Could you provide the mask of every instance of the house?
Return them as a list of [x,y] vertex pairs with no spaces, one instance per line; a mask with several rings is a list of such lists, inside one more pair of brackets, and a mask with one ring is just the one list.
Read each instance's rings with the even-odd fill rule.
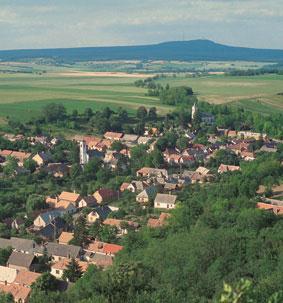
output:
[[256,206],[259,210],[260,209],[272,212],[276,215],[283,215],[283,206],[268,204],[269,203],[258,202]]
[[153,176],[158,177],[163,177],[168,178],[168,173],[166,169],[160,169],[154,168],[144,167],[139,170],[138,169],[137,174],[136,172],[137,177],[149,177]]
[[128,190],[128,188],[130,184],[131,183],[125,182],[123,182],[120,187],[119,189],[122,193],[123,192],[126,190]]
[[82,198],[78,204],[78,208],[91,207],[97,207],[98,205],[96,200],[94,196],[87,196],[83,198]]
[[136,180],[132,181],[130,185],[129,185],[127,189],[132,192],[134,193],[136,192],[140,192],[142,191],[149,186],[145,181],[134,181]]
[[138,139],[137,143],[140,145],[141,144],[145,144],[143,145],[150,143],[148,142],[152,139],[150,137],[142,136],[141,135]]
[[255,153],[247,151],[243,151],[240,153],[241,157],[242,158],[246,161],[252,161],[256,159],[256,157]]
[[95,149],[96,150],[101,151],[99,152],[104,152],[111,147],[112,143],[112,141],[107,139],[103,139],[105,140],[102,140],[98,143],[96,144]]
[[110,189],[104,188],[102,188],[98,190],[93,194],[93,196],[99,204],[112,201],[113,200],[118,198],[119,194],[117,191]]
[[76,206],[71,202],[63,200],[61,200],[54,205],[55,209],[59,211],[63,214],[72,214],[76,212]]
[[175,208],[176,204],[177,197],[176,195],[162,194],[158,193],[154,201],[154,208],[158,208],[169,209]]
[[112,218],[110,218],[103,221],[103,225],[107,225],[109,226],[116,227],[120,235],[124,235],[128,233],[128,229],[137,229],[139,225],[139,224],[136,223],[132,221],[121,220]]
[[52,241],[56,239],[62,231],[62,230],[66,228],[66,222],[60,217],[56,217],[48,224],[44,227],[37,231],[36,232],[37,235],[45,240]]
[[0,284],[10,284],[14,282],[16,278],[18,273],[17,269],[7,267],[3,266],[0,266]]
[[76,206],[77,208],[79,201],[83,198],[80,196],[81,195],[74,192],[68,192],[64,191],[59,195],[58,200],[61,201],[65,201],[73,203],[75,207]]
[[25,220],[20,218],[18,218],[14,219],[11,223],[11,228],[18,230],[22,227],[24,226]]
[[110,207],[106,206],[102,206],[98,207],[94,210],[90,212],[87,216],[87,222],[91,224],[96,222],[98,220],[103,221],[107,218],[111,211]]
[[110,140],[114,141],[117,140],[121,140],[122,136],[123,138],[123,133],[113,132],[107,132],[104,134],[104,138]]
[[18,160],[18,164],[19,166],[23,166],[25,160],[29,159],[31,157],[31,153],[22,152],[18,151],[14,151],[9,155],[11,156]]
[[79,258],[81,253],[81,247],[73,245],[67,245],[54,243],[52,242],[48,242],[45,246],[47,250],[48,255],[51,257],[53,261],[58,261],[64,258],[70,259],[73,258]]
[[16,284],[27,287],[29,287],[42,275],[39,273],[28,271],[18,271],[17,274],[16,278],[14,282],[14,284]]
[[178,185],[175,183],[166,182],[164,185],[164,191],[171,193],[172,192],[176,191],[178,189]]
[[13,151],[11,150],[0,150],[0,156],[6,159],[9,155],[10,157]]
[[267,137],[267,135],[265,134],[249,131],[239,131],[238,133],[238,137],[245,139],[247,139],[252,138],[257,140],[266,139]]
[[156,228],[163,227],[165,224],[166,226],[167,220],[171,215],[167,213],[161,213],[159,217],[159,218],[155,219],[157,218],[149,218],[147,224],[148,227],[152,228]]
[[113,263],[113,256],[104,254],[105,253],[96,253],[88,251],[87,251],[84,256],[87,261],[90,262],[100,268],[105,269],[112,265]]
[[210,170],[204,167],[201,166],[197,168],[196,171],[198,173],[204,176],[207,176],[210,172]]
[[13,296],[14,302],[19,303],[27,303],[30,295],[31,289],[31,288],[23,286],[16,284],[4,285],[6,284],[1,285],[0,283],[0,292],[3,292],[7,294],[11,294]]
[[42,254],[43,250],[43,248],[34,241],[33,240],[21,238],[11,237],[10,239],[6,239],[0,238],[0,248],[6,248],[10,247],[15,250],[13,251],[21,252],[24,254],[33,254],[38,255]]
[[45,166],[43,170],[48,174],[51,175],[56,178],[62,178],[68,175],[70,170],[70,167],[63,163],[50,163],[46,166]]
[[240,167],[239,166],[229,165],[221,164],[218,169],[218,173],[221,174],[221,173],[230,172],[239,171],[240,169]]
[[[58,279],[62,279],[64,271],[66,270],[70,262],[70,260],[66,259],[62,259],[55,263],[51,266],[51,272],[50,272],[54,277]],[[80,261],[81,260],[76,260],[80,268],[83,273],[87,271],[89,264],[88,262]]]
[[83,136],[81,139],[80,137],[78,141],[84,141],[88,148],[89,149],[95,149],[95,147],[100,141],[101,143],[101,138],[93,136]]
[[63,231],[60,236],[58,240],[58,242],[59,244],[68,245],[71,240],[73,239],[74,235],[74,234],[69,232],[65,232]]
[[126,146],[131,147],[135,146],[137,144],[139,136],[137,135],[129,134],[125,134],[122,138],[122,140],[121,140]]
[[35,161],[38,166],[42,166],[46,164],[47,164],[50,159],[50,157],[47,153],[43,152],[40,152],[38,153],[32,157],[32,160]]
[[33,269],[34,265],[34,259],[35,259],[34,255],[30,254],[26,254],[19,252],[13,251],[10,256],[7,262],[7,267],[12,268],[18,270],[26,271],[30,271]]
[[237,136],[237,131],[235,130],[225,130],[225,133],[224,134],[229,137],[232,138],[236,138]]
[[34,226],[39,229],[44,227],[51,223],[54,219],[61,216],[62,214],[63,213],[58,210],[51,210],[53,211],[49,211],[42,213],[36,217],[36,218],[33,223],[34,223]]
[[106,243],[98,241],[93,241],[84,249],[88,252],[106,255],[109,255],[113,257],[120,251],[123,249],[123,246],[115,244]]
[[155,197],[157,193],[157,190],[155,186],[150,186],[146,188],[140,193],[136,196],[136,201],[139,203],[143,204],[147,204],[154,200]]
[[261,152],[266,152],[273,153],[277,152],[277,145],[273,143],[265,143],[260,149]]

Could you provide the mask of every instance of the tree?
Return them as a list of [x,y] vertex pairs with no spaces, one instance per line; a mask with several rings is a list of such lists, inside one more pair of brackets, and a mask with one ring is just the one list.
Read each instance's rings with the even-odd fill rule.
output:
[[4,174],[8,176],[11,176],[14,172],[15,170],[18,166],[18,162],[14,157],[8,156],[7,158],[7,162],[3,170]]
[[89,235],[91,238],[96,239],[99,235],[101,228],[101,222],[98,220],[96,220],[90,227],[88,231]]
[[149,120],[151,120],[156,121],[157,117],[156,107],[151,107],[148,112],[148,116]]
[[66,116],[66,108],[61,104],[52,103],[47,105],[43,108],[43,116],[47,122],[55,122],[60,120],[64,120]]
[[89,120],[93,115],[93,110],[90,108],[86,108],[84,112],[84,115],[87,120]]
[[196,97],[193,95],[193,91],[192,88],[186,86],[183,86],[179,87],[172,87],[168,89],[162,90],[160,93],[160,101],[165,104],[172,105],[184,104],[191,105],[196,101]]
[[7,238],[9,238],[11,231],[12,230],[8,229],[6,224],[0,222],[0,237]]
[[100,241],[105,242],[111,243],[116,242],[117,230],[117,228],[112,226],[105,225],[103,226],[102,226],[99,233],[99,237]]
[[96,158],[91,159],[84,167],[83,175],[88,179],[94,179],[96,178],[96,174],[99,169],[100,169],[102,161],[98,158],[94,157]]
[[71,241],[72,244],[82,246],[80,247],[84,247],[88,242],[88,235],[87,224],[85,216],[81,215],[82,216],[79,216],[75,224],[74,229],[74,237]]
[[26,209],[27,213],[30,213],[36,210],[40,210],[48,207],[48,206],[45,201],[44,197],[40,195],[33,194],[29,196],[26,202]]
[[66,268],[63,273],[63,279],[66,280],[70,282],[76,282],[80,277],[81,279],[82,274],[82,270],[75,258],[72,258],[68,265],[67,264]]
[[147,110],[144,106],[140,106],[137,110],[137,118],[141,119],[139,120],[144,120],[147,116]]
[[111,148],[113,150],[119,152],[123,149],[124,149],[124,145],[122,144],[123,143],[117,140],[116,140],[112,143]]
[[48,272],[44,272],[31,286],[32,290],[35,291],[39,291],[47,293],[49,291],[55,291],[57,288],[57,281],[55,277],[49,273]]
[[32,159],[26,159],[24,162],[24,167],[32,173],[36,170],[36,166],[37,166],[36,162]]
[[14,299],[12,295],[10,294],[2,293],[0,290],[0,302],[3,303],[13,303],[14,301]]
[[50,265],[49,263],[50,259],[48,255],[48,252],[46,247],[44,247],[43,254],[43,255],[38,257],[38,271],[41,272],[48,272],[46,271],[50,270]]
[[189,142],[188,138],[181,136],[183,137],[178,138],[176,143],[176,147],[180,150],[182,151],[183,150],[187,148],[189,143]]
[[0,265],[2,266],[6,266],[6,264],[12,252],[12,248],[10,247],[6,248],[0,249]]

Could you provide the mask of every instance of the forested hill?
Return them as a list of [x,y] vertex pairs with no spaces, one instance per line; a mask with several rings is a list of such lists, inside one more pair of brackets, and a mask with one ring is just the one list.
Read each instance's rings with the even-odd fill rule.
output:
[[273,62],[283,61],[283,50],[267,49],[259,49],[228,46],[219,44],[209,40],[192,40],[190,41],[183,41],[167,42],[151,45],[129,46],[101,47],[64,48],[59,49],[17,50],[0,51],[0,60],[5,61],[13,61],[34,58],[56,58],[63,61],[78,61],[101,60],[185,60],[230,61],[238,60],[249,61],[275,61]]

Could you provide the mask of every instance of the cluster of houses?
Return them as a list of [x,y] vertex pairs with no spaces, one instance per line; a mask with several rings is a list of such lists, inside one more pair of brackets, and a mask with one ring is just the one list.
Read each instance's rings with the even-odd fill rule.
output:
[[[101,188],[91,195],[83,196],[79,193],[64,191],[57,195],[46,197],[46,209],[34,213],[32,226],[28,227],[28,231],[42,239],[41,245],[32,240],[12,237],[8,239],[0,239],[0,249],[11,248],[12,252],[5,266],[0,266],[0,291],[12,294],[16,302],[28,302],[31,290],[31,285],[40,277],[38,259],[46,253],[50,259],[51,273],[58,279],[62,279],[64,272],[72,259],[76,260],[84,273],[92,263],[104,269],[112,265],[114,256],[124,248],[120,245],[93,240],[84,247],[70,244],[74,236],[66,222],[66,216],[71,216],[74,220],[84,211],[88,226],[97,222],[102,225],[114,227],[117,231],[117,237],[122,237],[128,233],[129,229],[137,231],[140,225],[134,221],[115,219],[108,215],[120,209],[112,205],[127,191],[134,193],[136,202],[144,208],[153,207],[159,213],[159,217],[149,218],[146,225],[150,228],[159,228],[166,225],[170,219],[170,210],[176,208],[178,201],[178,193],[185,186],[191,184],[211,182],[215,179],[216,175],[241,170],[240,166],[223,163],[218,166],[217,174],[206,167],[209,160],[214,157],[216,152],[220,150],[229,150],[245,161],[255,160],[258,152],[276,152],[278,144],[265,135],[248,131],[239,131],[224,129],[218,129],[218,135],[212,135],[208,137],[209,145],[194,143],[195,133],[185,133],[188,143],[186,149],[168,148],[162,153],[165,165],[161,168],[143,167],[137,170],[131,181],[122,183],[119,189]],[[157,139],[162,136],[156,128],[148,128],[143,136],[115,132],[106,132],[102,138],[93,136],[80,136],[75,138],[79,145],[80,155],[80,163],[82,167],[95,157],[100,159],[109,167],[115,171],[122,158],[131,158],[131,148],[140,144],[147,144],[149,152],[153,151]],[[61,178],[69,174],[70,166],[64,163],[53,163],[48,152],[41,152],[34,154],[20,151],[6,150],[0,150],[0,165],[5,166],[9,157],[14,157],[17,161],[19,168],[23,168],[25,160],[32,159],[37,165],[38,169],[43,170],[57,178]],[[258,208],[273,212],[278,215],[283,214],[283,203],[277,195],[267,199],[259,193],[261,201],[256,204]],[[32,144],[41,144],[49,149],[59,141],[55,138],[51,140],[46,137],[32,137],[27,140]],[[214,124],[214,116],[203,113],[200,120],[207,124]],[[12,228],[19,229],[24,222],[18,219],[9,223]],[[256,140],[262,140],[263,144],[258,151],[253,151],[253,144]],[[121,142],[123,147],[120,151],[112,150],[113,142]],[[23,136],[5,136],[9,141],[25,140]],[[197,115],[197,108],[195,104],[191,115],[194,120]],[[226,136],[226,140],[221,140],[222,136]]]
[[256,203],[256,207],[263,210],[268,211],[275,214],[276,215],[283,215],[283,184],[279,184],[281,185],[276,185],[272,187],[272,196],[268,199],[265,195],[266,190],[265,186],[260,186],[256,193],[259,197],[260,201]]
[[[130,149],[135,146],[141,144],[147,144],[153,141],[153,135],[158,136],[159,135],[156,128],[153,128],[154,131],[148,132],[147,131],[146,136],[140,136],[132,134],[126,134],[118,132],[106,132],[102,138],[93,136],[76,136],[75,139],[79,142],[80,150],[80,164],[84,165],[84,164],[88,163],[91,158],[96,157],[101,158],[105,163],[110,165],[114,170],[117,166],[119,155],[130,157]],[[120,141],[124,146],[122,150],[118,152],[111,150],[111,147],[114,141]],[[150,147],[153,148],[153,146]]]
[[22,303],[28,302],[31,290],[31,285],[41,276],[38,257],[47,254],[50,260],[51,274],[58,279],[62,279],[64,273],[71,261],[75,258],[83,274],[88,268],[92,264],[104,269],[112,265],[113,259],[117,253],[123,249],[121,245],[92,241],[84,248],[77,246],[68,244],[73,236],[71,233],[63,232],[56,242],[46,242],[39,244],[32,240],[13,237],[9,239],[0,238],[0,249],[12,248],[12,252],[8,259],[6,266],[0,266],[0,291],[7,293],[11,293],[15,301]]

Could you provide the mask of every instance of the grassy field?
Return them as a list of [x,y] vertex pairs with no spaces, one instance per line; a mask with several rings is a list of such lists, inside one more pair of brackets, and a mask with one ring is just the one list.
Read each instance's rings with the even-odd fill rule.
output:
[[[114,108],[123,107],[130,111],[134,111],[141,105],[152,106],[156,106],[160,113],[166,113],[174,108],[160,104],[158,98],[150,97],[145,96],[146,90],[142,88],[138,88],[134,86],[135,78],[125,77],[97,77],[75,76],[64,76],[55,69],[43,74],[28,74],[18,73],[12,74],[4,73],[0,74],[0,124],[7,115],[22,120],[27,119],[38,114],[43,106],[52,102],[61,103],[65,105],[68,110],[79,109],[77,110],[82,111],[87,107],[97,110],[107,106]],[[214,75],[199,77],[187,77],[181,74],[176,77],[168,76],[157,81],[163,84],[169,83],[172,86],[188,85],[192,87],[198,96],[199,99],[218,104],[226,103],[230,103],[236,106],[242,106],[250,110],[270,114],[276,112],[283,112],[283,96],[276,95],[283,91],[283,76],[275,75],[248,77],[235,77],[220,75]]]
[[161,84],[170,83],[171,86],[187,85],[192,87],[199,99],[205,101],[216,104],[220,104],[229,103],[242,106],[251,110],[266,113],[278,111],[283,112],[283,96],[277,94],[283,92],[283,75],[268,75],[244,77],[239,77],[220,75],[210,75],[212,76],[190,78],[184,77],[179,77],[168,79],[159,80]]

